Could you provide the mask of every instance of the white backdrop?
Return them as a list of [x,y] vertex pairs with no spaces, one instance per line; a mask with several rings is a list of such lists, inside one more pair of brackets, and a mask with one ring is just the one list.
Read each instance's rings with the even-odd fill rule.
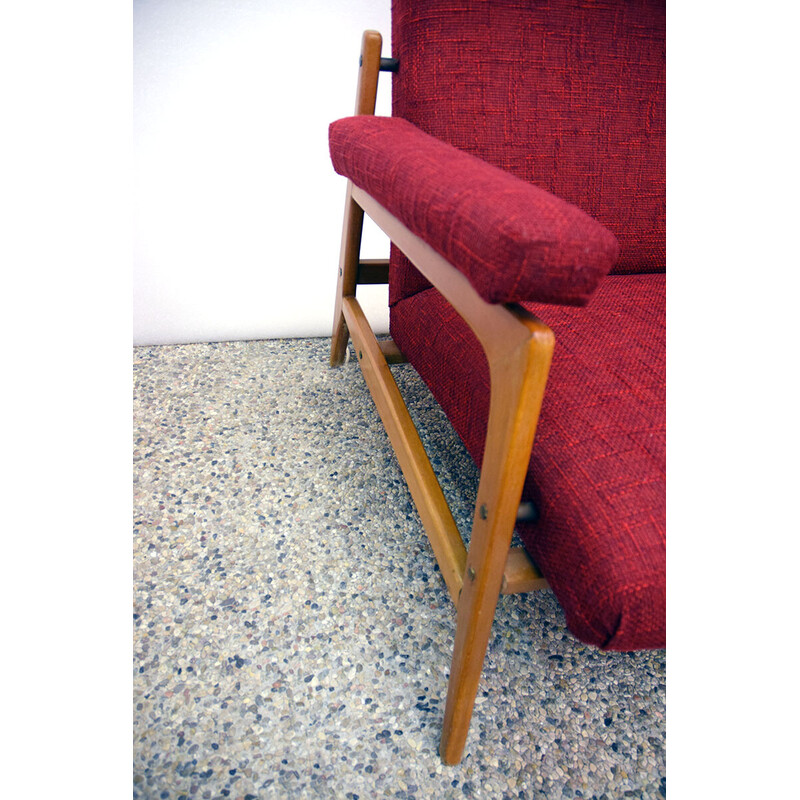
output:
[[[330,335],[346,181],[332,171],[327,148],[327,124],[353,112],[361,32],[370,27],[384,34],[383,56],[390,56],[390,0],[134,0],[134,206],[133,333],[135,345]],[[388,330],[385,286],[358,291],[375,329]],[[364,257],[387,257],[389,240],[375,227],[365,229]],[[390,114],[390,76],[382,75],[377,114]]]

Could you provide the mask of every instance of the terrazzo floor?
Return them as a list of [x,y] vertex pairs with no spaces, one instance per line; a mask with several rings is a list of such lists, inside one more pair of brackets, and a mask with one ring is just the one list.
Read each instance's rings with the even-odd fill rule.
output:
[[[339,370],[327,367],[327,338],[134,348],[133,798],[587,798],[665,798],[665,652],[604,653],[579,643],[565,628],[562,611],[550,591],[500,598],[464,758],[457,768],[441,765],[438,747],[456,617],[400,471],[354,358]],[[461,530],[468,530],[478,475],[468,455],[411,366],[393,367]]]

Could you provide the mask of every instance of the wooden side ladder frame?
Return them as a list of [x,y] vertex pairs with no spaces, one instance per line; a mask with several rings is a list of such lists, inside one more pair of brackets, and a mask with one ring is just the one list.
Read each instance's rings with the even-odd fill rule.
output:
[[[365,192],[348,180],[331,349],[331,367],[344,362],[348,338],[352,338],[361,369],[400,464],[458,615],[439,755],[447,765],[461,762],[499,594],[530,591],[547,587],[546,581],[521,548],[510,547],[554,346],[553,331],[521,306],[486,304],[462,274]],[[470,546],[468,553],[418,434],[388,365],[405,360],[392,342],[378,342],[356,297],[357,285],[388,280],[388,261],[361,261],[359,257],[363,221],[365,211],[466,321],[484,349],[490,369],[490,409],[484,457],[474,514]],[[374,114],[382,39],[377,31],[364,32],[355,114]]]

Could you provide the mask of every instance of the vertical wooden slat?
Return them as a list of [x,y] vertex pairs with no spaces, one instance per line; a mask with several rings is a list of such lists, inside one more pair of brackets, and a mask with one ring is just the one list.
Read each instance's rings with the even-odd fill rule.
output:
[[378,31],[366,30],[362,36],[359,76],[357,87],[355,111],[355,115],[374,115],[376,102],[377,90],[381,59],[382,37]]

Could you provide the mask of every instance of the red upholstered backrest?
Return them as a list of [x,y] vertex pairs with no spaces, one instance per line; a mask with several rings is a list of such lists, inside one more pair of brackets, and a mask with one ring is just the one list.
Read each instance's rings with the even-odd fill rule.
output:
[[[613,273],[661,272],[665,270],[665,15],[664,0],[392,0],[392,55],[401,62],[393,81],[393,115],[403,117],[429,133],[572,202],[609,228],[620,242],[620,256]],[[390,292],[391,304],[429,285],[393,247]]]

